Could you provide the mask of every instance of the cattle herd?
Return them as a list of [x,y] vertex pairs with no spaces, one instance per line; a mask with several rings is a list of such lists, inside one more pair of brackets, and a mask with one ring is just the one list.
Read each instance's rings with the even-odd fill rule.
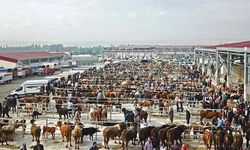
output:
[[[0,119],[0,142],[5,142],[12,141],[15,134],[15,129],[22,127],[24,132],[26,129],[26,124],[30,122],[30,135],[33,141],[41,141],[40,137],[45,138],[51,136],[54,141],[57,129],[59,129],[62,141],[67,141],[66,148],[72,146],[71,139],[73,139],[75,149],[79,149],[82,144],[84,145],[84,136],[89,136],[89,140],[94,140],[93,135],[99,134],[103,137],[103,141],[97,142],[102,144],[105,149],[111,149],[110,140],[114,140],[115,143],[120,144],[121,149],[131,149],[130,142],[138,148],[142,150],[149,137],[152,141],[152,147],[156,149],[171,149],[176,145],[180,150],[185,141],[191,138],[196,140],[202,138],[205,144],[194,145],[190,144],[191,149],[199,147],[203,145],[204,149],[229,150],[240,150],[247,146],[250,139],[250,122],[248,122],[250,108],[247,102],[243,99],[242,94],[237,88],[227,87],[223,82],[218,86],[213,86],[211,76],[203,74],[199,65],[179,65],[174,62],[155,61],[153,60],[148,62],[136,62],[132,61],[128,62],[110,63],[99,69],[95,68],[90,69],[81,73],[77,73],[67,78],[61,78],[48,85],[42,90],[40,95],[20,97],[16,98],[18,99],[17,111],[28,115],[23,119],[17,119],[13,122],[7,119]],[[58,119],[54,126],[45,125],[41,126],[36,123],[39,120],[44,119],[44,115],[52,114],[58,113],[54,116]],[[186,118],[175,117],[186,113],[182,110],[189,110],[191,113],[191,123],[187,125]],[[163,120],[161,125],[156,126],[149,118],[150,117]],[[109,114],[113,112],[121,115],[116,119],[109,119]],[[173,122],[169,121],[170,110],[173,110]],[[93,124],[97,127],[91,126],[87,127],[86,124]],[[199,110],[198,112],[190,110]],[[245,138],[247,142],[244,145]],[[99,129],[97,125],[101,126]]]

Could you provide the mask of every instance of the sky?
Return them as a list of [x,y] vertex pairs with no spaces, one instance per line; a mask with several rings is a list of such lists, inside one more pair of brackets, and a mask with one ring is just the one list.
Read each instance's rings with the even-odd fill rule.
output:
[[175,44],[179,45],[190,44],[215,44],[229,42],[250,40],[250,0],[0,0],[0,44],[7,43],[24,43],[31,42],[44,43],[48,42],[53,43],[65,43],[71,45],[84,43],[129,44]]

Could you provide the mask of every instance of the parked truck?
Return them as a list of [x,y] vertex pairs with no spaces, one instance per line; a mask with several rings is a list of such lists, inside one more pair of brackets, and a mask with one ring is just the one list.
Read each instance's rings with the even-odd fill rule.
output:
[[47,87],[48,83],[51,83],[52,84],[56,79],[57,81],[57,78],[52,78],[48,79],[34,80],[28,80],[23,83],[16,89],[11,92],[11,95],[18,95],[16,96],[29,95],[39,94],[41,93],[41,89],[43,86],[45,91],[46,89],[46,85]]
[[0,84],[9,83],[12,81],[13,77],[12,73],[0,73]]

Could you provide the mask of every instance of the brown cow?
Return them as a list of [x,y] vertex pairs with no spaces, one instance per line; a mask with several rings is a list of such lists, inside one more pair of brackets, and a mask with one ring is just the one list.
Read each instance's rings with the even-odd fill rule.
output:
[[35,137],[36,141],[40,141],[41,130],[40,126],[37,126],[34,122],[36,121],[33,119],[29,122],[32,124],[31,129],[32,140],[33,142]]
[[60,129],[63,140],[62,142],[64,142],[64,137],[66,137],[66,139],[67,143],[66,148],[68,148],[68,141],[70,144],[70,146],[72,146],[71,141],[71,133],[72,129],[68,123],[66,122],[63,123],[59,121],[58,120],[57,125]]
[[236,131],[234,135],[234,141],[232,146],[233,150],[243,150],[242,146],[243,144],[243,139],[242,135],[240,131]]
[[55,134],[56,128],[54,127],[43,126],[43,131],[42,134],[44,139],[45,137],[45,132],[46,134],[50,133],[52,136],[53,141],[55,138]]
[[213,139],[213,135],[207,128],[204,132],[203,137],[204,144],[205,144],[208,150],[211,150],[212,143]]
[[103,108],[102,107],[98,107],[96,111],[96,119],[97,121],[101,121],[102,113]]
[[126,128],[126,126],[125,122],[120,122],[119,125],[119,127],[115,126],[109,127],[104,128],[103,132],[104,142],[104,147],[108,149],[109,149],[108,143],[110,138],[113,139],[115,139],[115,144],[116,142],[116,137],[120,138],[119,139],[119,144],[121,143],[120,140],[121,135],[122,131]]
[[81,149],[79,147],[80,143],[81,133],[81,128],[79,124],[80,123],[77,123],[72,131],[72,136],[74,137],[75,143],[75,149]]
[[152,99],[152,101],[150,100],[141,100],[143,101],[139,101],[139,106],[142,107],[148,107],[148,108],[153,106],[154,102]]
[[216,119],[222,116],[222,113],[220,112],[207,111],[201,110],[200,113],[200,122],[202,123],[203,118],[210,119]]
[[104,108],[101,113],[101,119],[105,121],[107,121],[107,110],[108,109]]
[[128,149],[128,144],[131,139],[133,145],[135,145],[135,141],[137,134],[137,123],[133,123],[132,126],[131,126],[127,129],[123,130],[121,134],[122,140],[122,146],[125,150],[125,148]]

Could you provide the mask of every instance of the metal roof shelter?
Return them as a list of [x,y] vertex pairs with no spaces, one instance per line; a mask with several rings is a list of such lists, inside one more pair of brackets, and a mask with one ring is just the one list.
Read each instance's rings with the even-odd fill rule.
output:
[[194,46],[190,45],[150,45],[120,45],[116,47],[106,47],[104,51],[105,54],[115,57],[115,55],[119,55],[123,58],[129,56],[139,57],[141,55],[150,55],[154,54],[165,55],[176,55],[180,54],[181,55],[186,54],[188,53],[193,54],[194,50]]
[[229,78],[231,78],[232,67],[232,63],[233,63],[238,60],[240,61],[240,64],[244,65],[244,99],[247,100],[247,89],[250,84],[250,71],[249,67],[250,59],[250,41],[245,41],[243,42],[231,43],[219,45],[209,46],[202,48],[195,48],[194,52],[195,54],[195,63],[197,64],[201,63],[202,68],[202,72],[205,73],[205,61],[207,61],[208,66],[215,66],[215,77],[215,82],[217,86],[219,83],[219,69],[223,66],[221,65],[226,65],[227,85],[231,84],[228,82],[230,82]]
[[28,65],[32,63],[37,63],[49,61],[58,60],[62,59],[65,55],[66,56],[68,55],[65,53],[50,52],[42,51],[36,51],[34,52],[24,52],[0,53],[0,59],[1,65],[2,65],[7,68],[8,68],[8,64],[12,64],[11,67],[16,67],[19,65]]

